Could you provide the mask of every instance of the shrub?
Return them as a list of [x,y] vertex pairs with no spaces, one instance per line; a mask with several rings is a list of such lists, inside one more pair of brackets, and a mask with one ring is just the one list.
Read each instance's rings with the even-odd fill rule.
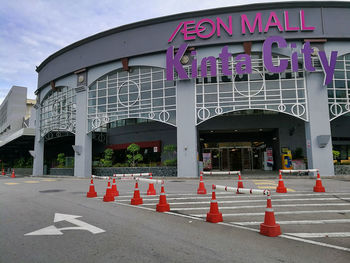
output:
[[166,166],[176,166],[177,164],[177,159],[175,158],[176,159],[165,160],[163,164]]
[[138,153],[140,149],[140,146],[136,144],[130,144],[126,151],[130,153],[126,155],[126,156],[128,160],[127,160],[130,166],[135,167],[137,163],[143,161],[143,157],[142,155]]
[[57,169],[58,168],[64,168],[65,166],[65,155],[64,153],[60,153],[57,155],[57,159],[56,159],[58,163]]
[[100,160],[100,163],[102,167],[111,167],[112,165],[112,157],[114,152],[112,151],[114,150],[107,148],[104,152],[104,158]]

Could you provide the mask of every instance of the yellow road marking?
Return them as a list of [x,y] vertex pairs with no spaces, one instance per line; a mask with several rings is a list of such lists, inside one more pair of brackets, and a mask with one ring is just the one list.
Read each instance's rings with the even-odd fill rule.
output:
[[24,183],[30,183],[28,184],[35,183],[39,183],[39,181],[24,181]]
[[287,192],[295,192],[295,190],[293,189],[287,188]]
[[20,183],[4,183],[7,185],[15,185]]
[[56,181],[58,180],[54,179],[42,179],[41,181],[49,182]]
[[259,189],[276,189],[276,187],[274,186],[258,186]]
[[275,182],[272,180],[253,180],[253,182]]

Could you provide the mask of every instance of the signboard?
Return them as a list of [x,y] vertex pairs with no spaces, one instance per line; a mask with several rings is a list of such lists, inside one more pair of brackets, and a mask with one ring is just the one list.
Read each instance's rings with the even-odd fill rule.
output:
[[203,157],[203,170],[212,170],[212,166],[211,153],[202,153]]
[[266,149],[267,155],[267,166],[268,166],[272,167],[274,162],[273,159],[273,153],[272,148],[268,148]]
[[[175,46],[171,46],[167,49],[166,56],[166,76],[167,80],[173,80],[175,71],[177,72],[180,79],[198,78],[198,67],[200,63],[201,70],[201,77],[207,77],[208,73],[208,61],[210,66],[210,77],[216,77],[219,72],[216,61],[218,56],[221,61],[222,66],[221,70],[222,75],[229,76],[233,74],[251,74],[253,69],[250,55],[246,54],[239,54],[233,59],[236,61],[234,68],[230,69],[230,58],[234,55],[229,52],[228,46],[224,46],[219,54],[212,56],[205,57],[199,62],[195,49],[190,53],[191,59],[191,68],[186,72],[182,61],[190,61],[189,56],[185,54],[190,44],[185,43],[180,46],[175,53]],[[314,51],[309,42],[305,42],[298,55],[297,47],[297,43],[292,43],[288,44],[284,37],[275,35],[267,37],[263,43],[262,49],[263,57],[263,63],[266,70],[272,73],[283,73],[289,66],[289,58],[279,58],[279,65],[273,65],[272,46],[276,46],[281,49],[293,50],[290,57],[291,63],[291,68],[293,72],[298,72],[299,68],[299,55],[303,58],[303,66],[306,71],[312,72],[316,70],[312,64],[312,55]],[[234,33],[232,27],[232,16],[229,16],[226,22],[219,17],[214,18],[204,18],[198,21],[193,20],[180,22],[175,29],[168,40],[170,44],[176,36],[182,34],[184,41],[196,40],[196,38],[204,39],[208,39],[214,36],[220,37],[223,32],[231,37]],[[240,15],[241,29],[241,34],[252,34],[257,31],[261,34],[269,32],[270,28],[276,29],[277,28],[279,32],[314,31],[316,26],[307,25],[304,10],[300,10],[299,15],[300,19],[298,25],[294,22],[293,27],[289,19],[289,15],[288,11],[283,11],[284,24],[275,12],[271,11],[267,20],[262,22],[262,14],[257,12],[254,20],[249,20],[246,14]],[[328,59],[325,51],[318,51],[318,56],[322,67],[325,74],[324,79],[324,85],[332,83],[338,51],[331,51]]]

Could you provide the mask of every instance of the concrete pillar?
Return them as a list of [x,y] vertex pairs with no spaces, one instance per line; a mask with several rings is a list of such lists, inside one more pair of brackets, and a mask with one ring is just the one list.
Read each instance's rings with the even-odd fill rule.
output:
[[80,87],[76,89],[76,123],[75,144],[73,148],[75,151],[74,176],[79,177],[90,177],[92,173],[92,138],[91,133],[87,134],[87,87]]
[[332,142],[330,125],[328,103],[328,98],[327,87],[323,85],[323,80],[324,76],[322,72],[313,72],[309,73],[306,73],[306,85],[308,102],[309,118],[309,122],[305,122],[306,145],[308,162],[309,169],[320,169],[320,176],[329,176],[334,175],[334,169],[332,151]]
[[35,130],[34,151],[33,158],[34,158],[33,167],[33,176],[42,176],[43,174],[44,160],[44,147],[45,141],[44,143],[44,138],[41,138],[40,133],[40,113],[41,111],[39,106],[35,104],[35,115],[36,113],[35,125],[36,129]]
[[178,177],[198,177],[197,144],[196,112],[195,109],[195,87],[194,80],[179,80],[177,83],[177,112],[176,116],[177,120],[177,161]]

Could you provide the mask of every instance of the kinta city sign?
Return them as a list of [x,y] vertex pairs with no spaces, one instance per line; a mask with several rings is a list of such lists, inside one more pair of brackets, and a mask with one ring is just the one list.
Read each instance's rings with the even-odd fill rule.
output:
[[[207,18],[202,19],[197,22],[193,20],[180,22],[167,42],[171,43],[180,31],[185,41],[191,40],[195,40],[196,38],[207,39],[215,35],[219,38],[224,30],[229,36],[233,36],[232,19],[230,15],[226,24],[219,16],[215,20]],[[276,28],[281,32],[312,31],[316,28],[313,26],[306,26],[304,10],[300,10],[299,14],[300,22],[298,26],[290,26],[288,10],[283,12],[284,22],[283,26],[275,12],[270,12],[267,22],[263,29],[262,17],[262,13],[257,13],[253,22],[248,19],[247,15],[241,14],[241,32],[243,35],[247,33],[253,34],[256,30],[260,33],[267,33],[270,28]],[[171,46],[167,49],[166,56],[166,73],[167,80],[174,80],[174,70],[176,70],[180,79],[198,78],[198,70],[192,70],[189,76],[183,66],[181,60],[185,53],[189,45],[185,43],[180,46],[174,55],[175,46]],[[266,70],[272,73],[283,73],[288,67],[288,58],[279,58],[279,65],[274,65],[272,57],[272,46],[275,44],[279,48],[288,48],[288,43],[282,36],[271,36],[266,38],[262,46],[263,62]],[[252,66],[250,54],[240,54],[235,57],[235,68],[230,71],[229,62],[232,55],[228,50],[228,46],[224,46],[219,54],[222,65],[222,75],[232,76],[232,70],[237,74],[248,74],[252,73]],[[328,60],[325,51],[318,51],[318,56],[325,75],[324,80],[324,86],[332,82],[338,51],[332,51]],[[312,56],[313,50],[309,42],[305,42],[301,50],[305,70],[311,72],[316,71],[312,64]],[[202,59],[200,63],[201,67],[201,77],[207,77],[207,63],[210,62],[210,76],[216,77],[217,71],[216,57],[209,56]],[[291,62],[291,70],[297,73],[299,68],[298,59],[298,51],[293,51],[290,56]],[[191,65],[193,69],[197,69],[198,63],[195,49],[190,53],[193,57]],[[296,50],[297,44],[292,42],[289,47]]]

